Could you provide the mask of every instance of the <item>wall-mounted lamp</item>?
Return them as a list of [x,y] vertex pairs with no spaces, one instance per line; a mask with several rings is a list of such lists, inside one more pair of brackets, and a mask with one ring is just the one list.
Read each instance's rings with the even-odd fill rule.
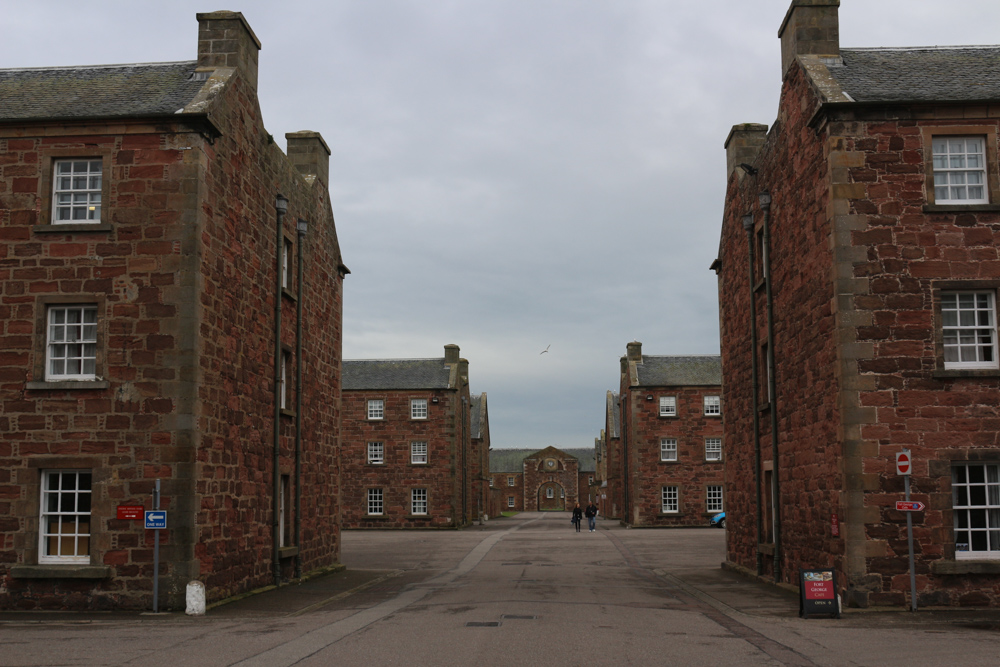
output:
[[439,400],[437,397],[432,397],[431,402],[433,404],[438,404]]
[[753,228],[754,224],[754,218],[752,214],[748,214],[742,217],[742,224],[745,231],[749,231]]
[[281,194],[277,194],[275,202],[275,207],[278,213],[282,215],[286,213],[288,208],[288,204],[289,200]]
[[758,198],[761,209],[768,209],[771,203],[771,196],[769,192],[765,190],[759,193]]
[[738,166],[748,175],[756,175],[759,170],[750,165],[746,163],[740,163]]
[[303,236],[307,233],[308,225],[307,221],[300,218],[297,222],[296,228],[299,236]]
[[654,397],[652,396],[654,395],[647,395],[646,398],[647,401],[652,401]]

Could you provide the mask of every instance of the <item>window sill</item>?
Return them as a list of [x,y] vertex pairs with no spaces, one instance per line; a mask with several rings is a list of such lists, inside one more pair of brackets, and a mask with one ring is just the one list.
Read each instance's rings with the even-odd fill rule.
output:
[[427,462],[411,462],[410,466],[413,467],[427,467]]
[[109,232],[113,229],[111,224],[100,223],[96,224],[90,223],[76,223],[72,224],[45,224],[35,225],[32,229],[35,233],[50,234],[58,234],[88,232]]
[[390,517],[381,514],[379,515],[371,515],[367,514],[363,516],[363,520],[372,521],[386,521],[390,520]]
[[40,565],[13,565],[9,572],[11,577],[17,579],[105,579],[111,577],[111,566],[76,565],[42,564]]
[[294,302],[297,301],[297,295],[287,288],[283,286],[282,291],[282,296],[289,299]]
[[367,465],[371,466],[380,467],[384,466],[386,464],[383,462],[377,462],[369,461],[368,460]]
[[429,520],[433,518],[426,514],[410,514],[405,517],[410,520]]
[[974,212],[996,212],[1000,211],[1000,205],[994,204],[959,204],[949,205],[927,204],[922,207],[922,213],[951,213]]
[[25,383],[25,388],[29,390],[95,390],[106,389],[110,387],[110,382],[105,380],[81,380],[77,381],[30,381]]
[[1000,574],[1000,560],[940,560],[931,563],[931,570],[932,574],[947,575],[988,574]]
[[284,408],[280,408],[280,415],[283,417],[287,417],[294,418],[296,415],[295,411]]
[[659,418],[664,419],[674,419],[678,416],[674,414],[667,414],[669,415],[662,414],[658,414]]
[[1000,377],[1000,369],[945,369],[943,370],[936,370],[932,372],[932,377],[941,379],[954,378],[978,378]]
[[723,463],[723,459],[719,458],[720,459],[704,459],[704,461],[703,462],[707,464],[712,463]]
[[670,460],[665,460],[661,459],[659,463],[676,464],[680,462],[676,459]]
[[299,554],[299,548],[296,546],[291,546],[287,547],[279,547],[279,559],[285,559],[294,557]]

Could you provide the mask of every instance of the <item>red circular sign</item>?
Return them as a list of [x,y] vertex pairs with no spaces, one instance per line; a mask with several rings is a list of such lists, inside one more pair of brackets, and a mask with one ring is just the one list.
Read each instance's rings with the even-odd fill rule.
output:
[[897,474],[908,474],[910,471],[910,458],[908,452],[901,452],[897,454],[896,462],[897,466]]

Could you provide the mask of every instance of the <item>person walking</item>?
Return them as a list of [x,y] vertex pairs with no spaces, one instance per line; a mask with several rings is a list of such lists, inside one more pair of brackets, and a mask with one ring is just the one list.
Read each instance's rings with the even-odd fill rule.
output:
[[596,517],[598,514],[598,507],[594,503],[592,499],[584,513],[587,518],[589,530],[591,532],[595,532],[596,528]]
[[581,509],[578,501],[572,511],[572,516],[571,521],[575,526],[576,532],[580,532],[583,513]]

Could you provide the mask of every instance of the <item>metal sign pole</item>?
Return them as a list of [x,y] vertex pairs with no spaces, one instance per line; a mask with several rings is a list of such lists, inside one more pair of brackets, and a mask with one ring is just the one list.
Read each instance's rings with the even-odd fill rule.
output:
[[[154,529],[154,562],[153,585],[153,612],[158,614],[159,553],[160,533],[159,529]],[[155,481],[154,495],[153,498],[154,510],[160,510],[160,478]],[[912,545],[911,547],[911,570],[912,568]]]
[[[917,611],[917,599],[915,577],[913,534],[912,511],[906,511],[907,527],[907,534],[909,557],[909,567],[911,598],[911,611]],[[905,501],[910,502],[910,475],[904,475],[905,491]]]

